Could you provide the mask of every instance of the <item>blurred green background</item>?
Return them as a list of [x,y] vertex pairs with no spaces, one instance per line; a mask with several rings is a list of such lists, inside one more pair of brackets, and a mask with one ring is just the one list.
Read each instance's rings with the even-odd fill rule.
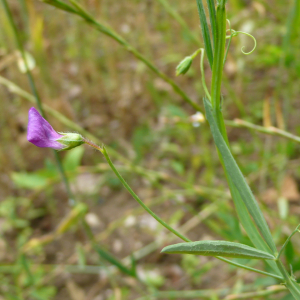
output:
[[[160,250],[169,243],[180,242],[142,210],[126,191],[112,172],[100,153],[84,146],[60,153],[75,199],[69,199],[59,173],[51,150],[37,148],[26,140],[27,114],[32,101],[31,91],[11,25],[1,5],[0,14],[0,240],[0,299],[68,299],[73,300],[138,299],[223,299],[228,295],[257,291],[279,283],[274,279],[232,267],[213,258],[160,254]],[[115,41],[94,29],[78,17],[38,1],[8,0],[9,6],[26,50],[36,85],[43,102],[51,108],[45,111],[49,121],[57,131],[87,131],[91,140],[108,145],[111,158],[136,193],[163,219],[193,240],[220,239],[251,244],[240,226],[232,204],[224,175],[206,122],[194,123],[192,117],[196,112],[166,83]],[[227,7],[232,28],[250,33],[257,39],[257,49],[247,57],[239,51],[243,45],[246,51],[253,47],[253,39],[243,35],[233,38],[224,71],[223,86],[223,112],[227,120],[241,119],[262,126],[273,126],[300,136],[299,110],[300,80],[300,21],[299,0],[282,1],[260,0],[229,0]],[[193,101],[202,105],[203,91],[198,57],[185,76],[175,77],[175,68],[182,59],[203,45],[196,1],[147,0],[143,1],[81,0],[81,4],[100,22],[109,25],[156,66],[176,82]],[[260,203],[277,244],[281,244],[299,222],[300,208],[300,152],[299,141],[260,133],[255,130],[228,126],[231,149]],[[286,259],[298,280],[300,276],[299,236],[296,235],[286,249]],[[89,225],[99,246],[96,252],[82,227],[82,218]],[[135,266],[140,281],[118,268],[117,261],[130,268]],[[256,299],[291,299],[283,292],[264,296]],[[260,269],[269,270],[261,263],[243,261]],[[206,60],[206,81],[210,84],[211,73]],[[229,299],[255,299],[251,297]],[[169,291],[181,291],[174,295]],[[106,257],[109,252],[113,259]]]

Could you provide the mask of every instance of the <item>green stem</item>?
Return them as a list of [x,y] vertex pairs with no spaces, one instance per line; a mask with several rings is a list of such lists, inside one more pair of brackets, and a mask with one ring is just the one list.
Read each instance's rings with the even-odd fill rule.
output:
[[124,179],[115,167],[111,160],[110,159],[105,148],[106,147],[101,147],[88,140],[85,140],[85,143],[99,151],[103,154],[109,165],[115,174],[124,186],[137,202],[155,219],[163,226],[171,232],[183,240],[187,242],[191,242],[191,240],[181,234],[171,227],[166,223],[159,217],[147,206],[143,203],[141,199],[137,196]]
[[229,126],[241,128],[245,128],[252,129],[258,132],[264,133],[270,135],[274,135],[282,137],[297,143],[300,143],[300,137],[292,134],[284,130],[282,130],[276,127],[267,127],[256,125],[247,121],[240,119],[235,119],[233,120],[225,120],[225,124]]
[[300,223],[296,228],[290,235],[285,242],[278,254],[277,259],[279,259],[287,244],[293,236],[295,234],[298,232],[300,232],[299,227],[300,229]]
[[275,278],[276,279],[283,280],[283,277],[278,275],[262,271],[248,266],[244,265],[238,263],[227,259],[222,257],[216,257],[220,260],[237,267],[245,269],[251,271],[261,274],[271,277]]
[[284,278],[286,287],[287,287],[295,299],[298,300],[300,299],[300,286],[292,279],[288,273],[280,260],[276,260],[276,263],[278,267]]
[[245,300],[253,299],[258,297],[261,299],[267,299],[266,296],[268,296],[283,292],[283,291],[287,291],[285,287],[279,286],[273,286],[267,289],[259,291],[243,293],[239,294],[231,294],[229,289],[199,290],[192,290],[180,291],[176,290],[168,291],[161,291],[153,292],[150,296],[138,298],[137,300],[167,299],[211,299],[238,300],[247,299]]
[[155,219],[163,226],[171,232],[183,240],[187,242],[191,242],[191,240],[187,238],[178,232],[173,228],[170,226],[159,217],[147,206],[143,203],[141,199],[137,196],[124,179],[117,170],[110,159],[106,151],[105,147],[101,148],[97,146],[97,148],[96,149],[100,151],[104,156],[111,168],[115,174],[119,179],[127,190],[140,205]]
[[263,299],[272,299],[269,297],[268,296],[283,292],[287,292],[287,289],[283,286],[270,286],[272,287],[268,287],[266,290],[251,292],[243,293],[239,294],[229,295],[224,299],[227,300],[240,300],[245,299],[247,300],[256,298]]

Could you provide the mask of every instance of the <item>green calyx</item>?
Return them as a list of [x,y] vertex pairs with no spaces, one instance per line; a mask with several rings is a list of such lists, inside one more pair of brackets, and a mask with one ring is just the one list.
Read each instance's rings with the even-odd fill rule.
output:
[[59,134],[63,135],[61,138],[57,139],[58,142],[65,146],[61,151],[64,150],[69,150],[76,147],[81,145],[84,143],[84,139],[83,138],[80,134],[76,133],[63,133],[59,132]]

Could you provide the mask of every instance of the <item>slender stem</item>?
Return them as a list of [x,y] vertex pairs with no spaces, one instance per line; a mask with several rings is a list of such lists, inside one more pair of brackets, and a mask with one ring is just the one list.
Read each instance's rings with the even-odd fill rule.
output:
[[270,127],[266,127],[257,125],[241,119],[235,119],[233,120],[225,120],[225,124],[229,126],[241,128],[246,128],[255,130],[255,131],[270,135],[276,135],[290,140],[295,142],[300,143],[300,137],[292,134],[286,131],[272,126]]
[[124,186],[137,202],[155,219],[162,225],[167,229],[183,240],[187,242],[191,242],[191,240],[187,238],[178,232],[170,226],[159,217],[147,206],[143,203],[141,199],[137,196],[124,179],[117,170],[107,154],[105,147],[100,147],[89,141],[85,141],[86,143],[101,152],[104,156],[113,171],[118,178],[122,183]]
[[237,267],[245,269],[251,271],[261,274],[271,277],[281,280],[283,280],[283,277],[278,275],[262,271],[258,269],[257,269],[244,265],[238,263],[227,259],[222,257],[216,257],[220,260]]
[[288,290],[283,286],[276,285],[278,286],[273,286],[269,287],[265,290],[244,293],[236,294],[230,294],[230,290],[226,289],[218,289],[210,290],[206,289],[200,290],[189,290],[179,291],[175,290],[169,291],[157,291],[153,293],[146,297],[141,297],[135,300],[165,299],[215,299],[234,300],[238,300],[247,299],[245,300],[253,299],[258,297],[260,298],[267,296],[273,295]]
[[200,53],[202,48],[200,48],[196,50],[191,56],[192,60],[193,59]]
[[300,298],[300,288],[298,284],[293,280],[291,278],[280,260],[276,260],[276,263],[278,267],[284,278],[286,287],[290,290],[291,294],[293,295],[296,300],[299,300]]
[[[258,297],[261,299],[267,299],[264,297],[268,296],[285,291],[287,292],[288,291],[286,288],[286,287],[278,285],[279,286],[272,286],[267,288],[266,290],[258,291],[243,293],[239,294],[229,295],[223,299],[226,300],[240,300],[244,299],[248,300],[249,299],[253,299]],[[270,299],[269,297],[266,298]],[[263,297],[265,298],[260,298]]]
[[279,259],[287,244],[293,236],[295,234],[298,232],[300,232],[299,227],[300,229],[300,223],[296,228],[290,235],[285,242],[278,254],[277,259]]

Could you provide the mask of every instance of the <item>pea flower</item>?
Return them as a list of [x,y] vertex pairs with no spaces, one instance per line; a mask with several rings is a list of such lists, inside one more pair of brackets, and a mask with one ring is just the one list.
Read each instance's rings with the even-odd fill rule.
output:
[[36,146],[44,148],[47,147],[57,150],[68,150],[78,146],[85,142],[83,138],[80,134],[76,133],[59,133],[55,131],[52,127],[40,114],[33,106],[29,111],[28,115],[29,117],[28,121],[27,134],[27,140]]

